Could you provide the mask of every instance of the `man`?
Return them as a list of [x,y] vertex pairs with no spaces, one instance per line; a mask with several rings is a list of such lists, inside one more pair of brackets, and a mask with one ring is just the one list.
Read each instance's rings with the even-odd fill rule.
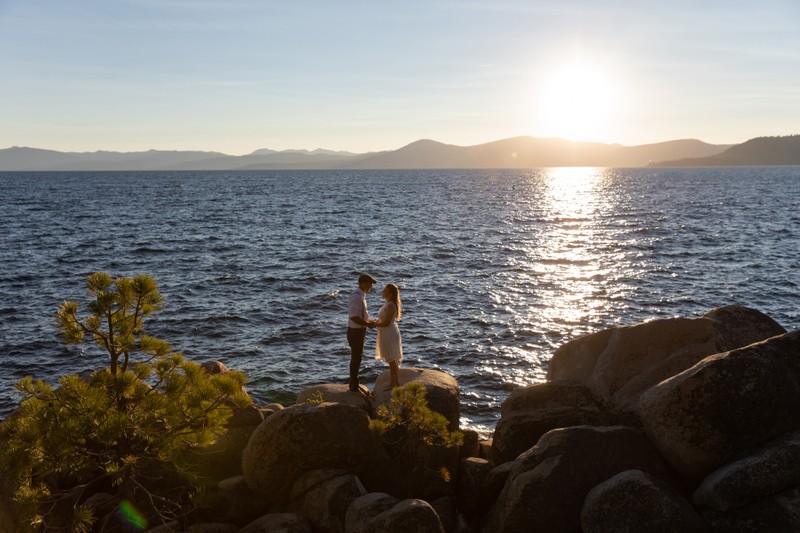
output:
[[351,358],[349,370],[349,391],[355,394],[364,395],[360,387],[358,376],[364,348],[366,329],[375,327],[374,321],[370,319],[366,299],[366,295],[378,281],[366,274],[361,274],[358,279],[358,288],[350,295],[348,306],[348,323],[347,338],[351,351]]

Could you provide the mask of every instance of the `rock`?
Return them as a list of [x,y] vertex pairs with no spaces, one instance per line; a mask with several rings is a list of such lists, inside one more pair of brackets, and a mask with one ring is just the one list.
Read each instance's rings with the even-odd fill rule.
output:
[[203,485],[215,486],[223,479],[242,474],[242,459],[244,450],[254,432],[258,426],[230,427],[215,443],[205,448],[185,450],[182,454],[175,459],[185,473],[194,475],[194,482]]
[[369,416],[360,409],[349,405],[337,403],[321,403],[296,405],[277,412],[264,421],[253,434],[244,451],[242,465],[245,478],[251,489],[271,502],[278,504],[287,502],[294,482],[305,472],[327,467],[340,468],[354,473],[370,462],[370,458],[376,451],[369,425]]
[[240,529],[236,526],[231,524],[221,523],[198,523],[190,526],[186,529],[187,533],[238,533]]
[[754,453],[724,466],[707,476],[695,492],[693,498],[695,505],[723,512],[732,509],[741,508],[751,503],[800,485],[800,431],[796,431],[786,436],[780,438]]
[[468,522],[467,519],[463,515],[459,514],[454,528],[452,530],[445,530],[449,533],[475,533],[481,530],[477,528],[473,528]]
[[332,479],[349,474],[349,471],[339,468],[324,468],[313,470],[306,472],[296,479],[291,490],[290,505],[292,511],[301,511],[307,495],[311,489]]
[[[460,423],[459,387],[455,378],[441,371],[406,367],[399,367],[399,380],[402,386],[412,381],[419,383],[426,387],[428,408],[441,414],[448,420],[450,430],[458,430]],[[374,409],[383,404],[388,404],[391,399],[390,378],[388,369],[377,378],[372,395]]]
[[384,446],[379,446],[373,455],[369,457],[368,461],[364,463],[358,473],[359,478],[369,493],[387,493],[400,500],[404,499],[407,491],[407,485],[404,475],[404,471],[398,463],[389,455]]
[[485,481],[485,496],[490,505],[495,502],[505,485],[512,471],[514,464],[513,460],[492,468],[489,472]]
[[460,511],[468,518],[472,520],[486,514],[493,501],[487,498],[486,491],[487,479],[492,468],[491,464],[487,461],[476,457],[470,457],[460,461],[457,479],[457,488],[456,493]]
[[400,499],[417,498],[431,502],[438,498],[453,496],[455,492],[459,461],[458,447],[430,446],[422,445],[413,450],[406,446],[414,446],[401,441],[393,444],[384,442],[384,448],[389,450],[389,454],[394,467],[384,468],[378,473],[382,475],[394,475],[396,484],[392,487],[388,483],[374,484],[375,480],[367,477],[370,481],[365,483],[374,491],[373,487],[380,487],[380,492],[386,492]]
[[445,532],[454,532],[458,526],[458,516],[457,503],[455,497],[441,497],[429,502],[439,519]]
[[222,374],[229,372],[229,370],[223,362],[217,361],[208,361],[200,365],[207,373],[211,375]]
[[221,481],[218,485],[215,503],[210,514],[222,521],[243,526],[251,522],[266,513],[268,506],[267,502],[254,493],[247,484],[243,476],[237,476]]
[[238,531],[241,533],[314,533],[310,524],[304,517],[295,514],[287,513],[276,513],[262,516]]
[[306,495],[303,507],[303,515],[307,517],[315,530],[333,533],[344,533],[346,513],[351,503],[358,498],[366,494],[366,490],[356,476],[348,474],[330,479],[310,489]]
[[163,524],[147,529],[147,533],[181,533],[184,529],[179,522],[174,520],[167,523]]
[[444,533],[444,529],[438,516],[430,504],[423,500],[415,499],[409,499],[400,502],[390,509],[365,522],[364,528],[359,530],[364,532],[399,533],[408,533],[412,523],[414,533]]
[[242,427],[248,427],[253,428],[261,424],[265,418],[263,412],[257,407],[253,405],[242,407],[232,406],[231,405],[233,412],[231,418],[227,421],[227,425],[229,428]]
[[485,532],[544,531],[550,533],[578,531],[580,527],[580,514],[586,496],[593,487],[622,471],[636,469],[658,476],[667,476],[667,469],[657,451],[640,430],[624,426],[604,427],[577,426],[553,430],[544,435],[533,448],[519,456],[502,491],[489,515]]
[[489,438],[490,439],[481,440],[479,443],[479,457],[491,461],[493,461],[492,457],[493,439]]
[[80,507],[91,510],[93,516],[100,517],[95,526],[100,531],[113,531],[117,529],[124,529],[130,524],[122,516],[119,510],[120,497],[106,493],[94,493],[81,503]]
[[637,533],[641,532],[656,533],[700,533],[705,531],[705,524],[689,503],[672,488],[664,482],[639,470],[628,470],[618,474],[591,489],[586,498],[581,513],[581,525],[583,533]]
[[557,382],[555,383],[541,383],[519,388],[513,391],[502,404],[500,410],[501,417],[515,412],[535,410],[556,409],[571,406],[587,409],[598,409],[600,405],[585,386],[576,383],[566,382]]
[[363,410],[370,415],[372,411],[372,402],[364,396],[351,393],[347,384],[322,384],[309,387],[303,390],[297,397],[296,404],[321,401],[328,402],[343,403],[357,407]]
[[794,533],[800,531],[800,488],[795,488],[777,495],[760,500],[740,509],[734,509],[726,513],[721,513],[714,511],[707,511],[703,515],[711,533],[750,533],[779,532]]
[[730,346],[729,350],[762,341],[771,337],[788,333],[783,327],[770,317],[756,310],[739,305],[730,305],[713,309],[704,315],[703,318],[711,319],[725,327],[724,333],[727,337],[724,344]]
[[642,393],[654,385],[689,368],[708,356],[742,347],[785,332],[779,325],[758,311],[738,306],[730,306],[713,310],[704,317],[695,319],[680,318],[660,319],[632,326],[612,328],[578,338],[560,347],[551,359],[548,375],[548,381],[570,381],[585,384],[595,396],[609,402],[618,409],[633,409]]
[[80,506],[93,510],[95,515],[103,515],[116,509],[119,504],[119,497],[106,493],[95,493],[82,502]]
[[599,426],[614,425],[617,421],[593,399],[587,387],[580,384],[567,382],[536,384],[513,391],[501,406],[501,417],[496,425],[493,437],[492,458],[495,464],[500,464],[510,461],[536,444],[540,437],[552,429],[580,425],[594,425]]
[[370,530],[365,529],[369,521],[382,513],[391,509],[398,503],[397,499],[385,493],[380,493],[376,492],[363,495],[352,501],[346,512],[345,519],[345,533],[366,533]]
[[800,346],[800,330],[729,352],[710,356],[691,368],[653,387],[642,396],[639,407],[639,415],[648,434],[667,460],[688,482],[695,484],[737,455],[762,444],[784,433],[800,428]]
[[477,431],[469,429],[463,429],[461,432],[463,436],[463,443],[460,448],[459,453],[459,457],[462,459],[470,457],[478,457],[480,453],[479,440],[479,435]]

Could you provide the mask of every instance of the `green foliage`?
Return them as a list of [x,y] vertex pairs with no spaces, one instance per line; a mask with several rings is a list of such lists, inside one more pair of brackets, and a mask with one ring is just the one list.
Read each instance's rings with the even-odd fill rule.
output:
[[379,406],[377,410],[378,419],[373,422],[376,426],[384,426],[383,432],[393,432],[397,437],[413,443],[422,443],[429,446],[442,446],[447,448],[461,445],[463,441],[463,436],[460,432],[448,430],[448,422],[444,416],[431,410],[427,405],[426,390],[422,384],[412,382],[400,387],[393,389],[390,404]]
[[[77,317],[77,303],[65,302],[58,311],[58,322],[67,342],[79,342],[87,332],[109,352],[112,367],[80,376],[70,374],[59,379],[57,388],[27,376],[16,384],[23,397],[17,412],[0,425],[0,468],[17,489],[14,497],[28,524],[35,529],[62,528],[75,531],[89,531],[96,518],[91,510],[79,505],[90,495],[100,492],[110,493],[152,520],[161,521],[184,515],[190,510],[192,494],[196,491],[178,458],[185,452],[213,444],[224,432],[233,407],[250,405],[251,399],[243,390],[246,379],[240,371],[210,375],[199,365],[172,351],[167,343],[142,334],[143,320],[159,308],[162,299],[152,278],[145,276],[113,280],[105,273],[90,275],[87,285],[95,300],[89,305],[92,314],[82,322]],[[137,351],[148,355],[146,362],[131,363],[129,355]],[[113,361],[121,356],[124,360],[118,367]]]
[[315,404],[322,403],[325,401],[324,397],[321,391],[317,390],[304,402],[306,403]]
[[[60,307],[57,314],[57,321],[66,343],[75,344],[82,342],[88,333],[101,348],[106,350],[110,357],[110,369],[112,374],[116,374],[118,370],[126,371],[130,360],[130,353],[137,350],[158,357],[168,354],[170,350],[168,343],[141,334],[144,324],[144,319],[162,308],[163,296],[159,293],[157,283],[151,276],[141,275],[130,278],[119,278],[115,280],[106,272],[97,272],[87,277],[87,289],[94,300],[89,303],[91,314],[82,321],[77,317],[78,303],[73,301],[65,301]],[[123,363],[120,369],[120,357]]]
[[456,431],[450,431],[447,419],[442,415],[433,411],[428,407],[425,387],[418,383],[410,383],[393,389],[389,405],[380,405],[377,410],[377,417],[370,422],[370,428],[374,436],[384,443],[385,447],[398,465],[405,479],[406,494],[402,496],[425,497],[433,485],[450,483],[451,473],[446,464],[448,455],[447,450],[463,445],[463,433]]

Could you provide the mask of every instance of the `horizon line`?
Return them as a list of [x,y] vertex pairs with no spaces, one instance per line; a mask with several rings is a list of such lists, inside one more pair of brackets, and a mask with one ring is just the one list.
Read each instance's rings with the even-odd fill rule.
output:
[[13,145],[0,150],[23,149],[48,151],[66,154],[127,153],[170,152],[192,152],[224,155],[230,157],[241,157],[254,154],[259,151],[268,150],[277,153],[298,152],[302,153],[327,152],[335,154],[350,154],[356,156],[396,151],[420,142],[429,142],[462,148],[468,148],[517,139],[528,139],[546,141],[557,141],[575,144],[590,144],[610,146],[635,147],[685,141],[696,141],[715,146],[734,146],[757,138],[786,137],[792,137],[800,134],[788,134],[786,135],[765,135],[749,138],[744,141],[733,143],[711,143],[698,138],[687,137],[635,144],[625,144],[617,142],[607,142],[587,140],[574,140],[561,137],[522,135],[507,137],[474,144],[460,145],[423,137],[405,144],[397,148],[362,152],[355,152],[348,150],[338,150],[320,147],[314,149],[300,148],[274,149],[267,147],[257,148],[249,152],[240,154],[233,154],[211,149],[189,149],[155,148],[128,150],[97,149],[93,150],[63,150],[23,145]]

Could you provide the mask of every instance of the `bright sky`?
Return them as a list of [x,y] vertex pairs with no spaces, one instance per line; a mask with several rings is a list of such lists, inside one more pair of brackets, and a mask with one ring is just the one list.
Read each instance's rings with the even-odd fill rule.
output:
[[363,0],[0,0],[0,148],[26,146],[64,151],[212,150],[237,155],[260,149],[320,148],[361,152],[395,149],[422,138],[464,146],[524,135],[636,145],[690,137],[717,144],[738,143],[757,136],[800,134],[800,0],[412,0],[400,2]]

